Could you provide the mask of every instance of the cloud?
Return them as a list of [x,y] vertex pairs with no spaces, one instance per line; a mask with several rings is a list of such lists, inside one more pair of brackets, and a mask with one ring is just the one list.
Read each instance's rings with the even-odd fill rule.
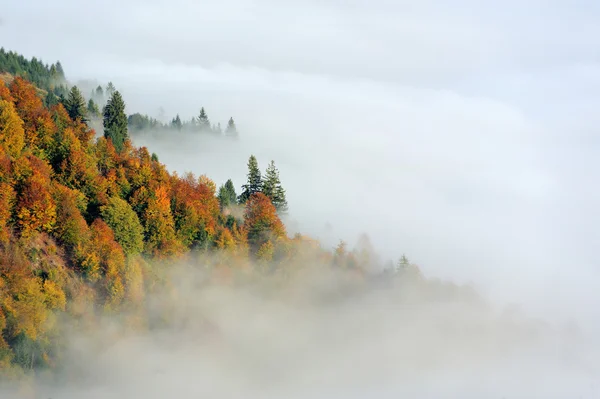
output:
[[[219,183],[232,176],[238,188],[243,182],[247,157],[255,152],[263,169],[271,158],[277,162],[297,227],[334,245],[339,237],[352,241],[365,231],[382,255],[395,258],[404,252],[421,265],[427,274],[463,281],[471,280],[498,299],[522,302],[548,315],[577,316],[592,323],[591,313],[600,300],[596,291],[600,278],[597,266],[598,182],[597,137],[600,71],[597,49],[599,5],[589,1],[484,2],[472,0],[444,1],[260,1],[226,0],[209,4],[182,0],[114,1],[87,5],[84,11],[72,0],[27,3],[10,0],[5,10],[6,22],[0,29],[5,46],[50,61],[60,59],[71,79],[90,78],[114,82],[123,92],[130,111],[153,113],[162,105],[170,116],[192,117],[204,105],[215,122],[234,116],[243,137],[239,143],[225,145],[197,138],[176,141],[139,137],[136,143],[147,145],[171,168],[209,174]],[[18,34],[27,25],[28,35]]]

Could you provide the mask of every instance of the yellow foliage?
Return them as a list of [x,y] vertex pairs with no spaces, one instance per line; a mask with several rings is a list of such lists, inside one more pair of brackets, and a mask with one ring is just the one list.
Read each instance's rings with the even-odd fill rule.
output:
[[0,145],[4,146],[9,155],[14,158],[19,157],[25,145],[25,133],[23,127],[23,122],[17,113],[13,104],[10,102],[0,99]]
[[49,309],[59,309],[64,311],[66,306],[66,296],[64,292],[57,284],[50,280],[46,280],[43,284],[43,289],[46,296],[46,303]]

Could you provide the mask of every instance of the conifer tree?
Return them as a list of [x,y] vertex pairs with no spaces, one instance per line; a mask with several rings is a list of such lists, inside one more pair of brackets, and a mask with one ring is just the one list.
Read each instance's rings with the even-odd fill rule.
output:
[[106,106],[104,108],[103,118],[104,135],[107,139],[110,138],[117,151],[121,151],[125,142],[128,138],[127,123],[127,117],[125,113],[125,104],[119,91],[115,91],[109,99]]
[[230,117],[227,126],[225,133],[228,137],[229,136],[235,137],[239,135],[238,134],[236,126],[234,121],[232,117]]
[[109,98],[112,97],[112,96],[116,90],[116,89],[112,82],[109,82],[107,85],[106,90],[106,94]]
[[178,130],[181,130],[182,128],[182,122],[178,113],[175,118],[172,120],[171,125]]
[[273,204],[276,208],[278,212],[287,212],[287,202],[285,194],[285,191],[281,185],[279,176],[279,172],[275,166],[274,161],[271,161],[267,169],[266,170],[265,177],[262,183],[262,192],[271,200]]
[[242,186],[243,191],[240,195],[238,199],[240,203],[244,204],[250,197],[253,193],[261,192],[262,186],[262,181],[261,174],[256,157],[253,155],[251,155],[248,162],[248,167],[247,184]]
[[231,179],[228,179],[226,183],[219,188],[218,198],[220,203],[222,207],[226,207],[231,205],[235,205],[237,202],[237,196],[234,185]]
[[91,97],[88,102],[87,108],[88,114],[89,115],[92,117],[97,117],[100,115],[100,111],[98,106]]
[[210,132],[211,130],[211,124],[208,117],[206,112],[205,111],[204,107],[202,107],[199,114],[198,119],[199,130],[203,132]]
[[87,112],[86,105],[85,101],[80,91],[77,86],[73,86],[69,92],[68,96],[64,104],[65,108],[68,113],[70,118],[75,121],[78,117],[81,121],[86,122],[87,120],[86,116]]

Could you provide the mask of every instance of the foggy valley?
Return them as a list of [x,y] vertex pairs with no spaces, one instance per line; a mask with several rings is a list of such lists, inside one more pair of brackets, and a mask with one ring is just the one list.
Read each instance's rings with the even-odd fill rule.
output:
[[[47,101],[35,111],[25,86],[14,83],[14,73],[0,69],[7,90],[0,91],[0,204],[7,210],[0,212],[0,244],[0,373],[9,370],[1,397],[13,398],[307,398],[600,398],[600,317],[600,272],[597,252],[600,163],[597,156],[600,95],[600,61],[592,50],[598,43],[600,7],[590,2],[444,1],[321,1],[225,0],[218,2],[120,0],[84,5],[68,0],[50,3],[9,1],[0,14],[1,47],[51,64],[60,59],[69,89],[76,84],[86,102],[100,85],[107,101],[109,81],[123,97],[126,115],[144,114],[169,126],[177,116],[186,124],[204,108],[212,124],[225,130],[231,117],[236,122],[237,138],[172,128],[128,130],[132,145],[149,151],[105,147],[102,109],[83,126],[67,120]],[[240,195],[248,182],[249,156],[254,155],[263,174],[271,161],[276,165],[290,210],[276,215],[259,200],[225,206],[216,195],[229,178]],[[56,209],[53,221],[28,229],[26,192],[46,183]],[[45,309],[18,306],[38,298],[11,267],[22,264],[25,275],[41,284]],[[267,217],[271,238],[252,242],[252,218]],[[165,214],[173,237],[156,239],[151,216]],[[118,226],[131,223],[140,231],[135,245],[121,238]],[[97,249],[98,276],[86,268]],[[55,282],[62,294],[53,296],[45,281]],[[62,225],[78,226],[88,243]],[[96,138],[85,138],[86,125],[95,129]],[[45,181],[29,182],[26,170]],[[10,141],[11,128],[24,138]],[[109,219],[110,208],[123,212]],[[54,128],[53,140],[42,137]]]

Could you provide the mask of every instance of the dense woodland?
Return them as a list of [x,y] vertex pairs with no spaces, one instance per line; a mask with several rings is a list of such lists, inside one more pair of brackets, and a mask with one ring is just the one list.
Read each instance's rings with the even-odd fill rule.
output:
[[[135,116],[127,117],[125,100],[114,87],[102,94],[107,97],[102,109],[94,108],[98,98],[86,101],[75,85],[56,102],[46,101],[57,80],[67,85],[59,62],[49,67],[34,59],[30,61],[1,50],[0,71],[13,75],[6,84],[0,82],[0,374],[13,377],[41,369],[51,369],[60,365],[61,322],[65,317],[90,326],[99,315],[131,315],[131,324],[139,328],[152,328],[145,314],[145,299],[157,284],[159,271],[174,261],[210,254],[210,274],[222,284],[238,284],[241,276],[290,276],[306,262],[317,262],[324,267],[345,271],[358,281],[367,282],[373,276],[381,277],[381,266],[366,246],[350,251],[343,242],[333,251],[321,248],[318,242],[302,235],[288,236],[280,217],[289,208],[276,165],[271,161],[263,175],[254,156],[248,159],[248,178],[238,192],[231,179],[219,186],[209,178],[188,173],[182,176],[171,172],[143,147],[137,149],[130,141],[129,128],[145,119]],[[396,266],[388,264],[384,276],[418,270],[403,256]],[[87,122],[92,117],[102,118],[104,134],[98,138]]]

